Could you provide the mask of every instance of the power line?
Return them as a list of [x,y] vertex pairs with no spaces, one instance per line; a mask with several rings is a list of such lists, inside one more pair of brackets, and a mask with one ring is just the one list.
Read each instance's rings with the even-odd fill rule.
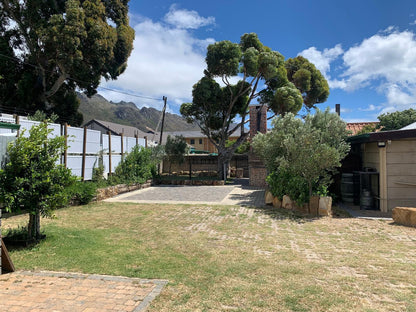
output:
[[[134,97],[148,99],[158,101],[163,101],[163,98],[157,98],[153,97],[134,94],[105,87],[99,86],[96,88],[122,94]],[[0,56],[13,60],[13,61],[22,63],[22,64],[30,66],[36,69],[40,69],[50,73],[55,74],[55,72],[48,70],[42,69],[42,68],[38,66],[19,59],[17,57],[13,57],[0,53]],[[89,84],[91,83],[77,79],[70,77],[66,78],[75,82]]]

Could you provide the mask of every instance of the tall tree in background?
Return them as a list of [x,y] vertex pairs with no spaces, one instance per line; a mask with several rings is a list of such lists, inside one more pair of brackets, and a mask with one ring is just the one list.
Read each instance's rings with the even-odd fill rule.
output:
[[381,129],[381,131],[396,130],[400,129],[412,123],[416,122],[416,110],[411,108],[406,110],[383,114],[377,117],[380,121],[378,125],[377,124],[377,129]]
[[[181,104],[181,114],[190,122],[196,122],[203,132],[216,147],[218,151],[218,170],[220,177],[224,179],[224,164],[228,164],[235,151],[246,139],[248,134],[244,132],[244,126],[248,112],[248,107],[253,99],[257,98],[260,103],[267,104],[275,114],[296,113],[302,108],[302,103],[309,108],[326,100],[329,94],[329,88],[326,80],[316,68],[306,58],[298,57],[285,61],[284,57],[277,51],[273,51],[262,44],[255,33],[250,33],[242,36],[239,44],[228,41],[222,41],[208,46],[206,60],[207,66],[204,77],[193,86],[193,102]],[[239,127],[241,131],[240,137],[231,145],[226,144],[228,139]],[[214,78],[220,78],[224,86],[220,85]],[[239,120],[238,124],[234,124],[235,120]]]
[[106,79],[115,79],[125,70],[128,58],[132,50],[134,31],[129,25],[128,16],[128,0],[0,0],[0,77],[0,105],[33,111],[40,110],[49,113],[55,112],[63,119],[75,125],[82,123],[82,115],[77,112],[79,104],[75,91],[77,87],[90,95],[95,93],[102,76]]

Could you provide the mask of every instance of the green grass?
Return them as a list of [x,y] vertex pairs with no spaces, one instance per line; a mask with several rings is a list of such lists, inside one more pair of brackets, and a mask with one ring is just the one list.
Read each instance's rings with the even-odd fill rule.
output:
[[[158,205],[100,203],[58,210],[56,219],[42,221],[42,228],[47,236],[40,244],[28,249],[12,250],[11,256],[17,269],[65,271],[117,275],[145,278],[169,279],[169,284],[153,303],[149,311],[389,311],[415,311],[416,293],[416,254],[415,249],[416,229],[392,225],[386,222],[340,218],[307,219],[298,217],[280,210],[260,210],[228,206]],[[16,227],[25,223],[27,216],[21,215],[3,219],[3,228]]]

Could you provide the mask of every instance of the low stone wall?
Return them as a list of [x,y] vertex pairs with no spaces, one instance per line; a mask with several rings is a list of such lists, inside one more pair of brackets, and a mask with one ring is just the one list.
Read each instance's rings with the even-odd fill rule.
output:
[[265,193],[265,205],[272,205],[277,208],[283,208],[289,210],[296,211],[305,214],[316,216],[332,216],[332,197],[327,197],[311,196],[309,203],[305,203],[304,205],[300,206],[294,201],[291,200],[289,196],[285,195],[281,200],[278,198],[273,196],[270,191],[267,190]]
[[395,207],[392,212],[392,217],[394,222],[401,225],[410,226],[416,226],[416,208],[410,207]]
[[140,189],[145,188],[147,188],[151,186],[151,181],[149,181],[143,184],[134,184],[132,185],[122,184],[99,189],[97,190],[97,194],[95,200],[98,201],[113,197],[120,194]]

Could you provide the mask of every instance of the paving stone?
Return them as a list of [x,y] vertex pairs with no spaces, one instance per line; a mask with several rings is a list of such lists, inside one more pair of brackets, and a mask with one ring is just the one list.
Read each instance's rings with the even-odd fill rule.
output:
[[[56,272],[39,272],[20,271],[0,276],[0,300],[1,304],[0,311],[16,311],[20,312],[33,311],[64,311],[79,312],[87,311],[91,312],[130,311],[139,312],[145,310],[150,303],[161,291],[168,281],[160,280],[146,280],[131,278]],[[89,285],[88,292],[85,291],[85,284]],[[28,287],[29,283],[33,287]]]

